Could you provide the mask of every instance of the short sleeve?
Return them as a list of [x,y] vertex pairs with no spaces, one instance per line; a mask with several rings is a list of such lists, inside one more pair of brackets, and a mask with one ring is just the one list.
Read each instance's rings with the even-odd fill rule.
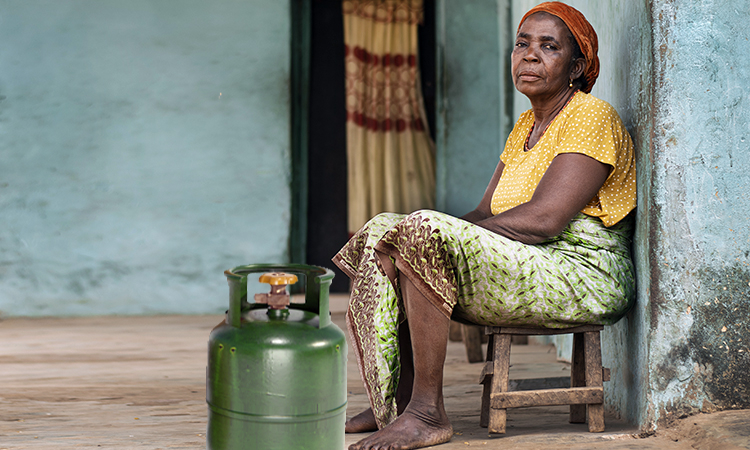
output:
[[624,129],[616,112],[608,103],[601,102],[589,102],[581,105],[572,112],[566,121],[564,126],[560,128],[558,143],[554,156],[565,153],[580,153],[591,157],[614,168],[617,162],[618,149],[622,147],[624,139],[623,135]]
[[610,174],[595,198],[584,208],[583,213],[600,218],[606,226],[611,226],[623,219],[636,205],[636,187],[634,150],[631,138],[614,108],[606,102],[592,97],[588,102],[583,103],[570,112],[564,126],[560,127],[555,155],[566,153],[582,153],[612,167]]

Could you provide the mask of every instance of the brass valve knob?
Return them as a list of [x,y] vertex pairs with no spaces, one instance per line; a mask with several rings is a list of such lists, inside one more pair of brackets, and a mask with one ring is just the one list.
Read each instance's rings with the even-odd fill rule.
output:
[[279,272],[263,273],[258,280],[262,283],[271,284],[271,289],[270,293],[264,294],[254,294],[255,302],[261,304],[268,304],[270,309],[284,309],[289,305],[290,301],[289,295],[286,291],[286,286],[290,284],[295,284],[298,280],[297,275]]
[[269,273],[265,273],[260,276],[259,281],[263,283],[269,284],[273,286],[295,284],[298,280],[297,276],[293,274],[289,274],[281,272],[271,272]]

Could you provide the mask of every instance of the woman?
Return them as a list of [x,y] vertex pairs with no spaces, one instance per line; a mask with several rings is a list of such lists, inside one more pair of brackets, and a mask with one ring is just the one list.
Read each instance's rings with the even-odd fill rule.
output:
[[413,449],[449,441],[453,432],[443,405],[442,380],[450,317],[482,325],[569,327],[585,324],[610,324],[621,318],[634,299],[634,274],[629,252],[629,239],[632,227],[630,212],[635,208],[635,166],[631,139],[612,107],[589,94],[599,73],[596,33],[580,12],[559,2],[548,2],[531,9],[520,22],[512,56],[512,77],[516,88],[530,99],[532,109],[522,115],[511,132],[492,179],[478,207],[460,219],[432,211],[420,211],[410,215],[382,214],[373,219],[334,257],[334,262],[354,281],[347,321],[372,408],[347,421],[347,432],[377,431],[349,449]]

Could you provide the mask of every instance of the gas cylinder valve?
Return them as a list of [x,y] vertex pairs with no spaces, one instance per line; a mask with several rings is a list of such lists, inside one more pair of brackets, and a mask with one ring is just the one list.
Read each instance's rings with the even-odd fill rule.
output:
[[295,284],[298,280],[297,275],[280,272],[271,272],[262,274],[259,279],[260,282],[269,284],[271,288],[270,293],[259,293],[254,296],[255,302],[261,304],[267,304],[270,309],[286,309],[290,302],[290,297],[286,290],[287,285]]

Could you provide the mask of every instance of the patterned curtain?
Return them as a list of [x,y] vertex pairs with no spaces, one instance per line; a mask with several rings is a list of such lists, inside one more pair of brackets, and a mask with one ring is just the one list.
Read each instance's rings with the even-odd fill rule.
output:
[[348,227],[351,233],[356,231],[373,216],[381,212],[407,213],[424,208],[435,208],[435,167],[434,144],[429,135],[420,84],[417,53],[417,27],[423,16],[422,0],[343,0],[345,42],[348,176]]

